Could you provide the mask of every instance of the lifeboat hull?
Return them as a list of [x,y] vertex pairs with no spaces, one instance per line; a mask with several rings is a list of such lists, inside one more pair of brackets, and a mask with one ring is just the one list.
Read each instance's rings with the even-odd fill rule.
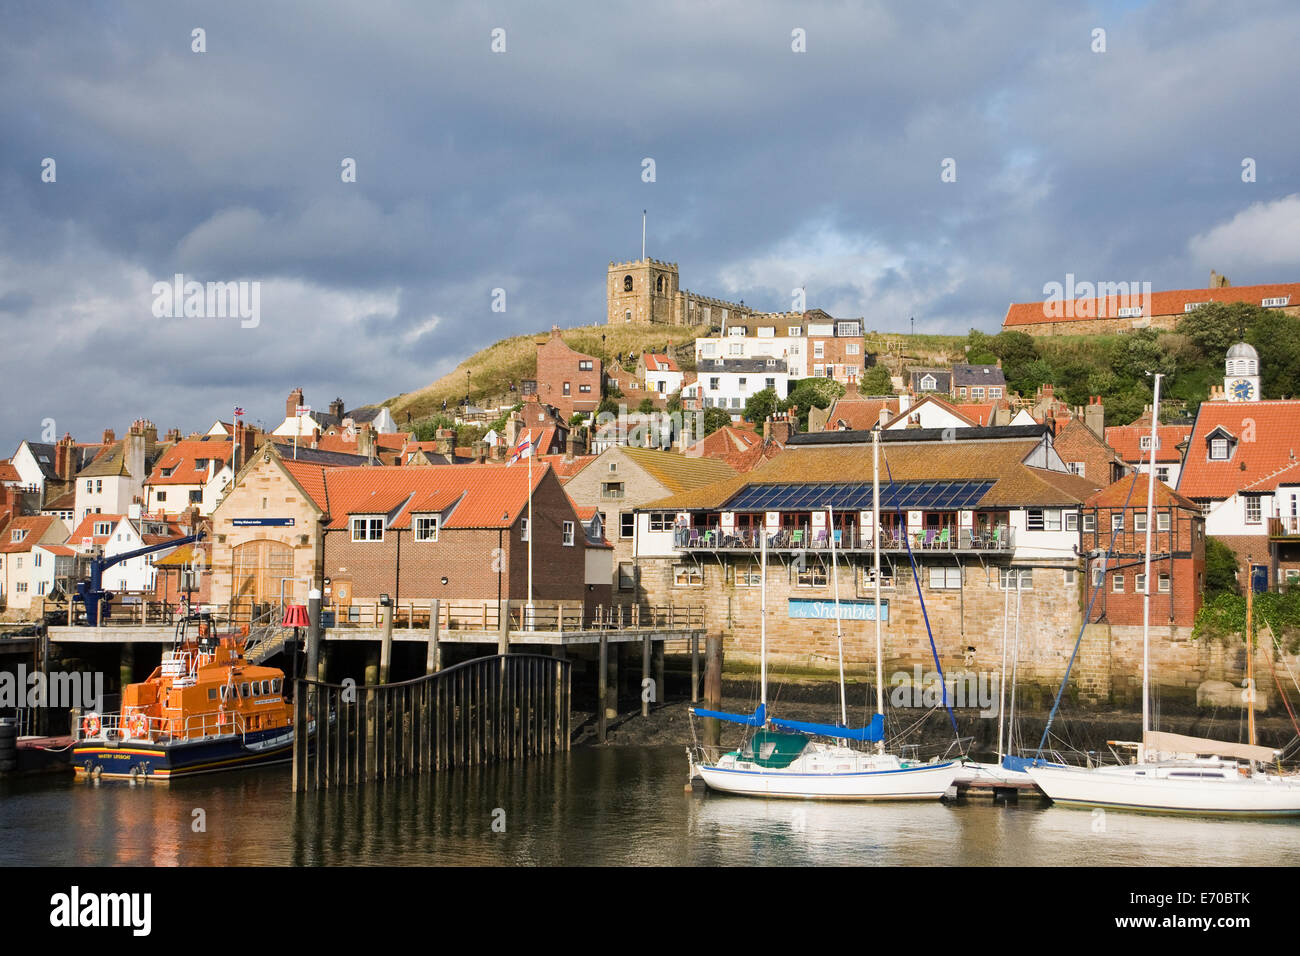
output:
[[194,740],[157,741],[139,740],[83,740],[73,748],[72,762],[78,777],[98,776],[111,779],[141,779],[162,781],[208,773],[285,763],[292,758],[293,728],[274,728],[259,732],[212,736]]

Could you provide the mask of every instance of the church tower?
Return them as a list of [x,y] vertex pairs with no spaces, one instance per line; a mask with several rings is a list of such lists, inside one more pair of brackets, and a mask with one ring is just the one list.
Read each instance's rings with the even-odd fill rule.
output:
[[1236,402],[1252,402],[1261,400],[1258,356],[1256,350],[1246,342],[1234,344],[1228,351],[1225,364],[1224,395],[1226,400]]
[[672,324],[677,321],[674,314],[674,303],[679,287],[678,265],[648,258],[623,263],[610,262],[607,278],[607,324],[644,323]]

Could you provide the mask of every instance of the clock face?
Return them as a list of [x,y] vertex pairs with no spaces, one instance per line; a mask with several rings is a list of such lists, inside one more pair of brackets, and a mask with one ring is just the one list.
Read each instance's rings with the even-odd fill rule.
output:
[[1231,393],[1233,397],[1239,400],[1249,400],[1253,398],[1253,383],[1248,380],[1241,379],[1231,382],[1230,387]]

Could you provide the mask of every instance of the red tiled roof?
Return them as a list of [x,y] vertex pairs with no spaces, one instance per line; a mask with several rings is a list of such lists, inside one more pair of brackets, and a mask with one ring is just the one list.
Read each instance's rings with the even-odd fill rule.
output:
[[[1300,400],[1270,400],[1257,402],[1239,402],[1219,401],[1201,403],[1179,479],[1178,492],[1189,498],[1223,499],[1249,487],[1253,490],[1270,490],[1276,487],[1278,477],[1300,458]],[[1236,442],[1227,461],[1209,461],[1207,438],[1217,428],[1223,428]]]
[[[333,435],[327,434],[321,436],[316,443],[316,448],[320,450],[357,454],[358,443],[356,436],[349,440],[345,432]],[[408,433],[375,433],[374,438],[376,450],[398,451],[408,442]]]
[[[1149,461],[1151,450],[1141,448],[1141,439],[1151,434],[1149,422],[1145,428],[1140,425],[1114,426],[1105,428],[1105,441],[1125,462]],[[1156,428],[1159,441],[1156,456],[1156,462],[1179,463],[1183,456],[1176,446],[1192,433],[1192,425],[1161,425]]]
[[674,372],[679,371],[677,364],[671,356],[664,354],[647,353],[645,357],[646,366],[648,371],[663,371]]
[[[105,545],[111,535],[111,531],[122,519],[125,515],[117,514],[101,514],[87,514],[74,528],[68,539],[74,546],[81,546],[84,538],[92,538],[95,545]],[[111,522],[110,535],[94,535],[93,530],[95,522]]]
[[[529,491],[527,466],[468,465],[340,467],[323,469],[323,479],[329,503],[327,529],[346,528],[349,514],[387,514],[398,509],[389,528],[410,528],[411,514],[444,510],[454,505],[442,528],[509,528],[527,505]],[[532,468],[534,489],[548,472],[548,467]]]
[[43,550],[55,555],[62,556],[75,556],[79,554],[77,550],[67,545],[43,543],[38,546]]
[[[1140,301],[1136,294],[1130,302],[1117,296],[1075,300],[1072,304],[1044,302],[1011,303],[1003,322],[1003,328],[1052,322],[1090,321],[1100,318],[1118,318],[1118,310],[1123,307],[1142,305],[1144,316],[1183,315],[1187,304],[1213,302],[1249,302],[1259,306],[1264,298],[1291,297],[1291,305],[1300,305],[1300,283],[1277,284],[1152,292],[1148,301]],[[1048,314],[1048,308],[1067,313],[1053,317]]]
[[15,467],[12,464],[10,460],[6,460],[0,463],[0,482],[20,482],[21,478]]
[[543,455],[537,456],[537,462],[549,465],[555,472],[557,477],[562,483],[566,483],[580,472],[598,457],[597,455],[577,455],[571,460],[566,460],[565,455],[558,454],[554,455]]
[[[15,517],[5,528],[3,537],[0,541],[0,553],[11,553],[28,551],[33,545],[37,544],[53,522],[57,520],[54,516],[43,515]],[[24,529],[28,532],[22,541],[12,541],[12,531]]]
[[898,414],[898,398],[866,399],[847,399],[841,398],[834,403],[829,410],[829,416],[823,430],[828,431],[840,430],[839,421],[843,421],[849,430],[870,430],[879,423],[880,409],[887,408],[891,418]]
[[324,513],[328,514],[330,502],[325,479],[326,468],[322,465],[299,460],[281,459],[281,463],[292,477],[296,480]]
[[[212,459],[218,462],[218,470],[229,461],[232,450],[231,443],[214,441],[182,440],[171,447],[159,458],[146,483],[150,485],[181,484],[205,484],[208,479],[207,467],[198,468],[196,461],[200,459]],[[164,476],[164,470],[173,469],[172,474]]]
[[[1093,507],[1124,508],[1127,500],[1127,510],[1136,511],[1145,510],[1150,477],[1145,473],[1134,472],[1103,488],[1086,500],[1085,505]],[[1158,480],[1154,484],[1154,502],[1156,506],[1173,505],[1200,513],[1199,505]]]

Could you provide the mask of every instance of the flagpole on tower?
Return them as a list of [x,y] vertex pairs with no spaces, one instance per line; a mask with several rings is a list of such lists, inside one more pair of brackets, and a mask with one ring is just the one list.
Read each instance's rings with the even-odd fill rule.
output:
[[642,254],[641,259],[645,261],[646,255],[646,210],[643,208],[643,224],[642,247]]

